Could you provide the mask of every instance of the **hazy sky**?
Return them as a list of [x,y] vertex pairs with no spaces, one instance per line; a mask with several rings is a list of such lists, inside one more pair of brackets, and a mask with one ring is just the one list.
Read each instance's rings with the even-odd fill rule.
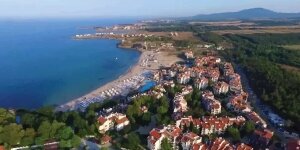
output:
[[32,18],[51,17],[116,17],[125,16],[129,17],[134,16],[162,17],[171,16],[169,17],[185,16],[189,16],[197,14],[203,14],[228,11],[235,11],[247,8],[261,7],[283,12],[300,12],[300,0],[0,0],[0,17],[10,18],[13,17],[28,17]]

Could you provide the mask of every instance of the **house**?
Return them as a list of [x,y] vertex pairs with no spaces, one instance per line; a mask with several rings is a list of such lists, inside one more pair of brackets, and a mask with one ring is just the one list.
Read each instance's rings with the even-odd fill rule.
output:
[[162,76],[160,71],[157,71],[153,73],[153,80],[158,81],[161,79],[161,75]]
[[204,77],[201,77],[199,80],[199,78],[195,80],[195,84],[194,82],[195,86],[195,88],[196,86],[199,90],[207,88],[208,84],[208,79]]
[[211,80],[213,82],[217,82],[220,76],[220,74],[219,69],[213,68],[208,68],[204,74],[204,76]]
[[103,145],[110,143],[112,139],[110,136],[106,135],[105,134],[102,138],[101,136],[100,143]]
[[127,115],[124,115],[120,116],[116,116],[115,123],[115,129],[118,131],[122,130],[125,126],[129,125],[129,121],[127,117],[125,116]]
[[205,116],[201,118],[193,118],[190,116],[182,118],[181,118],[176,121],[176,126],[180,128],[189,127],[191,124],[192,123],[196,128],[201,129],[201,135],[209,135],[213,133],[220,134],[224,133],[224,132],[229,126],[234,125],[241,126],[245,123],[246,119],[245,118],[241,116],[235,117],[221,117],[209,116]]
[[118,113],[113,113],[106,116],[102,116],[98,117],[98,123],[100,124],[98,128],[98,129],[100,133],[104,133],[109,130],[116,129],[117,131],[122,130],[125,126],[129,125],[129,121],[125,114]]
[[233,150],[233,146],[227,141],[221,137],[219,137],[215,139],[211,144],[209,148],[211,150]]
[[177,93],[174,98],[173,101],[173,118],[178,119],[176,118],[181,118],[181,117],[185,111],[186,113],[188,109],[188,108],[186,100],[185,100],[183,95],[178,93]]
[[207,111],[208,111],[213,115],[215,115],[221,113],[221,103],[218,101],[217,100],[208,98],[209,99],[204,99],[203,98],[202,103]]
[[177,127],[174,125],[173,125],[164,126],[164,127],[160,129],[159,128],[155,128],[151,130],[147,139],[147,147],[151,150],[157,150],[161,149],[161,143],[164,138],[167,138],[171,144],[174,149],[175,149],[177,142],[178,140],[179,142],[179,137],[181,133],[181,129]]
[[185,127],[183,126],[189,127],[191,123],[193,123],[194,118],[193,120],[192,116],[187,116],[189,117],[183,117],[177,120],[176,122],[176,126],[182,129],[183,128]]
[[175,87],[175,84],[173,80],[169,80],[168,82],[168,80],[164,80],[163,83],[163,85],[169,87],[173,87],[171,88]]
[[177,76],[177,82],[181,84],[186,84],[190,81],[190,77],[191,77],[189,73],[187,72],[183,72],[185,73],[179,73]]
[[247,93],[243,94],[235,95],[230,98],[228,103],[227,104],[227,108],[228,108],[235,112],[240,113],[247,113],[251,112],[251,108],[248,106],[246,102],[247,102],[248,94]]
[[195,143],[197,144],[193,144],[191,150],[207,150],[208,148],[209,147],[205,144],[201,143]]
[[49,140],[45,142],[44,146],[44,150],[58,150],[59,148],[59,142],[55,140]]
[[190,59],[194,58],[194,56],[193,51],[186,51],[184,54],[186,58],[186,59]]
[[100,124],[98,128],[98,129],[100,133],[104,133],[109,130],[112,130],[114,126],[114,125],[113,121],[106,118],[107,117],[100,116],[98,119],[98,123]]
[[184,86],[186,87],[182,88],[182,90],[181,94],[183,95],[187,95],[193,92],[193,87],[191,85],[187,85],[189,86]]
[[192,132],[187,132],[189,133],[184,133],[182,136],[181,141],[181,145],[183,150],[190,150],[194,144],[198,144],[201,143],[202,138],[196,134]]
[[226,82],[222,81],[221,82],[217,82],[214,86],[213,88],[214,94],[218,94],[218,95],[222,94],[226,94],[228,92],[229,88],[229,86]]
[[202,96],[202,100],[205,99],[214,99],[214,95],[211,91],[207,90],[205,90],[204,92],[203,90]]
[[237,78],[232,78],[229,82],[229,88],[231,92],[238,93],[242,91],[242,85],[239,77],[235,77]]
[[148,112],[148,108],[146,106],[142,106],[140,109],[140,111],[144,113]]
[[266,148],[271,140],[273,136],[274,133],[268,129],[265,129],[261,130],[255,130],[251,138],[250,137],[250,142],[254,147],[255,148]]
[[254,149],[250,146],[243,143],[241,143],[236,146],[236,150],[252,150]]
[[164,137],[163,133],[158,129],[154,128],[156,129],[153,129],[151,130],[147,139],[147,144],[148,142],[147,147],[151,150],[157,150],[161,149],[161,143]]
[[289,139],[286,144],[285,146],[285,150],[300,150],[300,139]]
[[230,76],[228,75],[234,74],[234,69],[231,63],[225,62],[222,66],[221,68],[223,72],[223,75],[228,78]]
[[214,46],[213,44],[206,44],[205,43],[204,48],[210,48]]
[[253,121],[256,125],[260,125],[261,127],[266,128],[267,126],[266,122],[256,113],[257,112],[252,111],[251,112],[246,114],[246,116],[249,120]]
[[194,64],[196,66],[215,66],[221,62],[221,59],[213,56],[205,56],[207,57],[197,58],[195,59]]
[[215,49],[220,50],[224,50],[225,48],[221,46],[219,46]]

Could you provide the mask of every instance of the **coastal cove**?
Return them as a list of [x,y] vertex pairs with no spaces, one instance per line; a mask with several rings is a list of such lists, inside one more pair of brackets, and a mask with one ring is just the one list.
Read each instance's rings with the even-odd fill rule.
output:
[[102,39],[92,40],[75,40],[71,37],[79,33],[89,33],[94,32],[91,27],[94,26],[109,26],[118,23],[131,23],[135,20],[122,20],[118,19],[118,21],[114,20],[95,20],[91,21],[85,20],[27,21],[0,21],[1,32],[0,39],[0,107],[13,108],[26,108],[33,109],[47,105],[59,105],[86,94],[118,78],[130,69],[133,65],[137,63],[141,54],[139,51],[116,47],[119,41]]

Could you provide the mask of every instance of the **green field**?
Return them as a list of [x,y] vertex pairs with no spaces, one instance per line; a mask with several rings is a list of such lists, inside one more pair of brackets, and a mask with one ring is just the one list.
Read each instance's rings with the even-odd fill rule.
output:
[[300,44],[296,44],[298,45],[287,45],[281,46],[284,48],[291,50],[300,50]]

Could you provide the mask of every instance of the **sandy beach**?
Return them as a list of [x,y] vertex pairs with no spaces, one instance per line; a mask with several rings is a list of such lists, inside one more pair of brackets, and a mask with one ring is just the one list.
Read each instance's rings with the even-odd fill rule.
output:
[[[152,72],[158,69],[162,66],[166,66],[166,67],[170,66],[175,63],[182,60],[182,59],[178,57],[174,54],[170,54],[169,52],[164,51],[160,52],[154,51],[148,51],[138,50],[142,52],[138,62],[138,63],[131,67],[125,74],[114,80],[104,85],[85,95],[81,97],[75,99],[65,104],[59,106],[56,110],[59,111],[64,111],[78,109],[83,109],[89,105],[90,103],[103,101],[104,99],[108,99],[118,95],[126,96],[131,90],[138,89],[142,85],[144,80],[145,80],[144,73]],[[110,95],[111,92],[116,94],[114,95]]]

